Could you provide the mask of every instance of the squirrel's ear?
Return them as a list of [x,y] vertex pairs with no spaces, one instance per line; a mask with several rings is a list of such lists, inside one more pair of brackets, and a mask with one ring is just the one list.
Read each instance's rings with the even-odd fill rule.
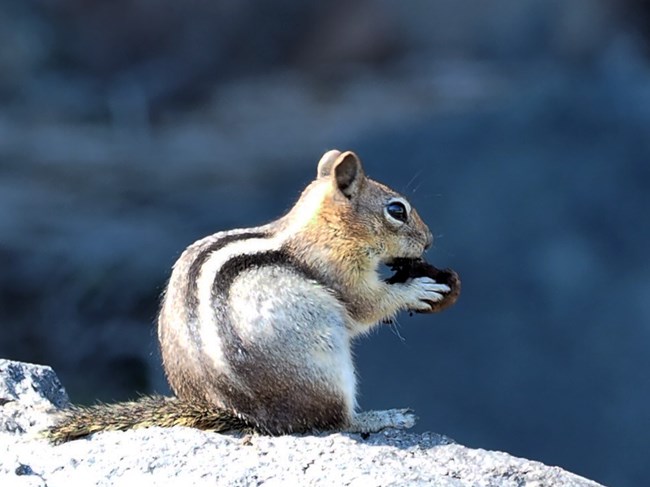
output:
[[332,167],[337,158],[341,155],[341,152],[337,150],[330,150],[323,155],[318,163],[317,176],[319,178],[325,177],[331,174]]
[[341,154],[334,160],[332,169],[336,185],[341,192],[350,200],[360,189],[365,177],[359,158],[352,151],[348,151]]

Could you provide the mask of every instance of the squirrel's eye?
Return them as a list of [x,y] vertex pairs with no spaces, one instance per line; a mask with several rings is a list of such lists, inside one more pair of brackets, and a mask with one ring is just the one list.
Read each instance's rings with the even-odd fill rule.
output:
[[395,201],[390,203],[386,206],[386,210],[389,215],[396,220],[402,222],[406,222],[408,218],[408,213],[406,208],[404,204],[397,201]]

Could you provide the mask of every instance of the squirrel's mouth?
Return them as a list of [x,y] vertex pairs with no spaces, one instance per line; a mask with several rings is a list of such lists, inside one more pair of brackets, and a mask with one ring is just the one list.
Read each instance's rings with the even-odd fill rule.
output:
[[455,303],[459,296],[461,288],[461,282],[459,276],[454,270],[449,268],[443,269],[438,269],[419,256],[418,258],[395,258],[385,263],[393,272],[393,275],[384,280],[389,284],[404,283],[409,279],[421,277],[429,277],[435,280],[437,283],[449,286],[450,290],[441,301],[435,302],[430,302],[431,307],[429,311],[417,311],[421,313],[431,313],[440,311],[449,307]]

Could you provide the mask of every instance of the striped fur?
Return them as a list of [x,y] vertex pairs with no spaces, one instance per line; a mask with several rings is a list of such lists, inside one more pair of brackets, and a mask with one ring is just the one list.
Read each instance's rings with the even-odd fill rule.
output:
[[[277,434],[316,429],[340,429],[352,424],[356,405],[356,382],[350,340],[403,309],[424,309],[442,298],[449,288],[426,277],[388,285],[379,275],[378,266],[398,258],[417,258],[431,243],[431,233],[406,200],[391,189],[367,178],[356,155],[331,150],[321,160],[315,181],[310,184],[287,215],[265,226],[217,233],[188,246],[174,266],[161,307],[158,330],[164,368],[177,403],[154,399],[121,407],[74,411],[66,419],[63,435],[75,437],[112,426],[128,427],[128,408],[134,411],[133,425],[169,424],[218,425],[220,429],[247,425],[266,433]],[[405,218],[395,219],[387,211],[388,205],[397,201],[404,205]],[[201,420],[189,421],[194,403]],[[156,414],[144,414],[148,407],[154,408]],[[96,415],[98,425],[91,424]]]

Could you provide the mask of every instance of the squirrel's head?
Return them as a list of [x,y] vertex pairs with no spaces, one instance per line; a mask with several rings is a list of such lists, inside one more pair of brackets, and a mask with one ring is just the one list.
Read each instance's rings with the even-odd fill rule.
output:
[[308,217],[307,225],[311,232],[320,233],[318,243],[327,246],[329,250],[353,258],[361,253],[382,263],[389,263],[397,258],[417,258],[432,244],[432,235],[416,211],[404,197],[386,186],[366,177],[360,160],[352,151],[342,152],[333,150],[324,154],[318,164],[317,178],[307,189],[294,209]]

